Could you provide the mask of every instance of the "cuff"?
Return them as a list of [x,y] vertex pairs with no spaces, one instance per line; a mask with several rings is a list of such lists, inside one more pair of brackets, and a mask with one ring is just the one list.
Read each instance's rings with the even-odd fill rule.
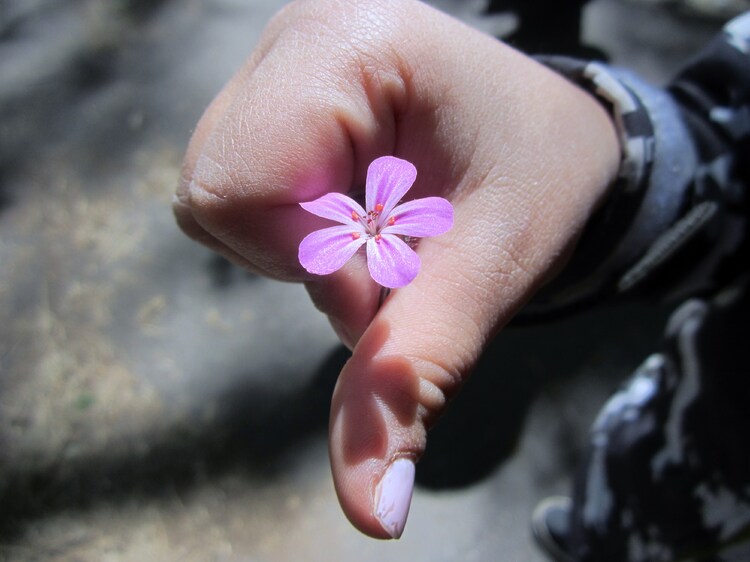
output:
[[646,83],[632,73],[596,62],[590,62],[555,56],[537,58],[541,62],[589,92],[609,110],[618,133],[623,155],[619,175],[605,203],[589,221],[571,261],[561,275],[539,293],[523,313],[525,318],[571,311],[614,296],[625,291],[619,283],[622,276],[647,250],[664,231],[678,219],[688,197],[698,161],[693,143],[677,105],[669,94]]

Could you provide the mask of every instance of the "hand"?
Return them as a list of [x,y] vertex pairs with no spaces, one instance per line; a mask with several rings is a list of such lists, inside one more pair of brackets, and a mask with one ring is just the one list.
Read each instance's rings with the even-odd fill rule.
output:
[[[198,125],[188,149],[174,209],[179,224],[188,235],[255,272],[285,280],[304,281],[316,305],[328,315],[336,331],[354,353],[340,376],[333,398],[330,425],[330,454],[335,486],[344,511],[354,525],[374,538],[398,537],[403,529],[413,485],[413,465],[425,448],[426,430],[469,374],[486,345],[534,293],[563,266],[580,232],[615,176],[620,152],[609,116],[592,97],[525,56],[431,8],[415,2],[322,0],[292,3],[271,21],[251,58],[212,103]],[[311,231],[332,224],[302,211],[298,204],[329,192],[362,189],[368,164],[376,157],[391,154],[414,163],[419,173],[409,197],[444,196],[455,204],[455,225],[448,234],[420,241],[421,272],[409,286],[395,290],[378,311],[379,287],[370,279],[363,256],[357,255],[335,274],[318,278],[303,271],[296,256],[300,240]]]

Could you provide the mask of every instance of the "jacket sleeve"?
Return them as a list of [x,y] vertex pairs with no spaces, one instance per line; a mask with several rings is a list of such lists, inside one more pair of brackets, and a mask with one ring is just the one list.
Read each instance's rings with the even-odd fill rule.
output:
[[731,21],[721,34],[692,59],[665,90],[653,87],[632,73],[596,62],[588,62],[562,57],[539,57],[540,61],[591,92],[609,109],[618,131],[622,149],[621,172],[605,204],[590,221],[568,266],[554,282],[540,292],[523,313],[522,320],[558,315],[604,301],[632,297],[670,299],[711,293],[748,273],[748,192],[750,161],[750,12]]

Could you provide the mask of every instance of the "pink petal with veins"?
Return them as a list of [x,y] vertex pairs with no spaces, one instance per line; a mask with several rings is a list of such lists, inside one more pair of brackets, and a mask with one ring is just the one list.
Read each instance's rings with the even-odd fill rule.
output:
[[300,244],[298,256],[302,266],[311,273],[321,275],[332,273],[342,267],[366,241],[366,237],[353,225],[341,225],[315,231],[304,238]]
[[378,158],[372,162],[368,168],[366,183],[366,207],[368,211],[376,210],[376,205],[382,204],[383,208],[380,213],[387,216],[411,187],[416,179],[417,173],[416,169],[410,162],[389,156]]
[[365,216],[366,212],[358,203],[349,197],[340,193],[328,193],[313,201],[309,202],[300,203],[300,206],[307,211],[315,215],[345,224],[355,222],[359,223],[358,219],[352,217],[352,212],[356,212],[359,217]]
[[420,260],[416,253],[404,242],[394,235],[384,235],[377,240],[371,237],[367,243],[367,263],[371,277],[382,286],[393,289],[405,286],[413,280],[419,272]]
[[386,221],[387,226],[381,230],[381,234],[396,234],[406,236],[418,237],[437,236],[450,230],[453,224],[453,206],[446,200],[439,197],[428,197],[407,202],[397,206],[391,213],[389,219],[393,219],[393,225]]

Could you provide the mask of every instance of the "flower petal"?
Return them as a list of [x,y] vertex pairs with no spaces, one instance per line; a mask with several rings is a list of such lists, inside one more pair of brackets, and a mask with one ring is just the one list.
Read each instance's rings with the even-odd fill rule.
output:
[[323,229],[313,232],[304,238],[300,244],[298,254],[301,265],[311,273],[321,275],[332,273],[340,268],[350,259],[360,246],[366,242],[366,236],[362,235],[355,239],[352,233],[361,234],[348,225],[342,225]]
[[358,224],[360,222],[352,217],[352,212],[356,212],[358,216],[364,217],[366,213],[364,209],[355,201],[349,197],[340,193],[328,193],[313,201],[300,203],[301,207],[312,214],[338,222],[345,224],[354,222]]
[[372,162],[368,168],[366,184],[366,210],[375,210],[377,204],[382,204],[383,208],[381,212],[381,216],[387,216],[414,183],[417,173],[416,168],[410,162],[390,156],[378,158]]
[[437,236],[450,230],[453,224],[453,206],[445,199],[438,197],[428,197],[410,201],[395,207],[388,218],[394,220],[394,224],[387,226],[381,230],[381,234],[396,234],[417,237]]
[[420,260],[416,253],[404,242],[394,235],[383,235],[377,242],[375,238],[369,238],[367,245],[367,262],[371,277],[382,286],[389,288],[397,288],[405,286],[413,280],[419,272]]

